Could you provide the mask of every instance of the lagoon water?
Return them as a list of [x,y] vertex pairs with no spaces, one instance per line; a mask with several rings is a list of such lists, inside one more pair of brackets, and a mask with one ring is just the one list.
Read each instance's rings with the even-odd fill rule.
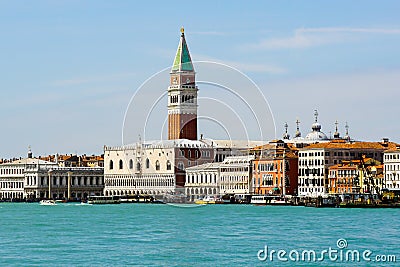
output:
[[[299,207],[282,207],[239,205],[215,205],[184,207],[150,204],[88,205],[70,203],[53,206],[41,206],[36,203],[0,203],[0,266],[7,266],[400,266],[400,209],[322,209]],[[374,260],[376,255],[396,255],[397,262],[369,262],[362,259],[358,262],[331,260],[325,255],[324,261],[290,260],[286,253],[287,262],[278,260],[275,253],[272,263],[270,258],[261,262],[257,254],[263,259],[265,247],[268,246],[268,254],[273,250],[297,251],[301,254],[305,250],[312,250],[318,253],[325,249],[347,250],[372,251],[370,259]],[[345,239],[348,247],[339,249],[337,245],[337,239]]]

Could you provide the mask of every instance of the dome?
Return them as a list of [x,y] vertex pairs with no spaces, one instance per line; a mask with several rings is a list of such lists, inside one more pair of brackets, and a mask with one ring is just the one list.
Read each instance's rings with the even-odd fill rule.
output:
[[305,138],[308,140],[314,141],[323,140],[328,140],[328,138],[323,132],[319,131],[312,131],[314,132],[310,132]]
[[316,122],[312,124],[312,130],[315,131],[320,131],[321,127],[321,126],[322,125],[317,122]]
[[325,140],[329,140],[327,136],[322,132],[321,131],[321,125],[322,124],[318,123],[318,113],[316,109],[314,114],[315,118],[315,122],[312,125],[312,132],[311,132],[304,138],[307,140],[314,141]]

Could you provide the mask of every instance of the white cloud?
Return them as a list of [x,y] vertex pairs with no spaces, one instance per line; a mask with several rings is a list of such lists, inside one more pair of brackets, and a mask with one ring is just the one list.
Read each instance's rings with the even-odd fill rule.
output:
[[400,34],[400,28],[363,28],[341,27],[321,27],[319,28],[300,28],[295,30],[293,36],[278,38],[271,38],[260,41],[259,43],[246,45],[246,48],[259,49],[259,50],[268,49],[302,48],[317,46],[326,44],[344,42],[353,40],[357,37],[353,34],[378,34],[395,35]]

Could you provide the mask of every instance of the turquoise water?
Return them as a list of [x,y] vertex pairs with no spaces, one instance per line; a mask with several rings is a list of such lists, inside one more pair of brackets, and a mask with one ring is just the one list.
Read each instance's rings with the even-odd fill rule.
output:
[[[322,209],[298,207],[274,207],[239,205],[214,205],[185,208],[167,205],[138,204],[100,205],[61,204],[57,206],[41,206],[35,203],[0,203],[0,266],[168,266],[400,266],[400,209]],[[283,262],[276,259],[260,261],[256,254],[267,245],[269,249],[290,251],[295,250],[302,251],[306,249],[318,251],[331,247],[337,249],[336,241],[341,238],[346,239],[348,245],[347,249],[370,250],[376,255],[397,255],[397,262],[381,263],[361,261],[357,262],[343,262],[325,260],[321,262],[297,262],[291,261]]]

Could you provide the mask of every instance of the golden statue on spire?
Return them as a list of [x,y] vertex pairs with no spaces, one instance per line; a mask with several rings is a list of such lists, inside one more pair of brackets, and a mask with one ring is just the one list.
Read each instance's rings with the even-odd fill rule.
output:
[[184,27],[182,26],[180,30],[180,31],[183,35],[184,31]]

